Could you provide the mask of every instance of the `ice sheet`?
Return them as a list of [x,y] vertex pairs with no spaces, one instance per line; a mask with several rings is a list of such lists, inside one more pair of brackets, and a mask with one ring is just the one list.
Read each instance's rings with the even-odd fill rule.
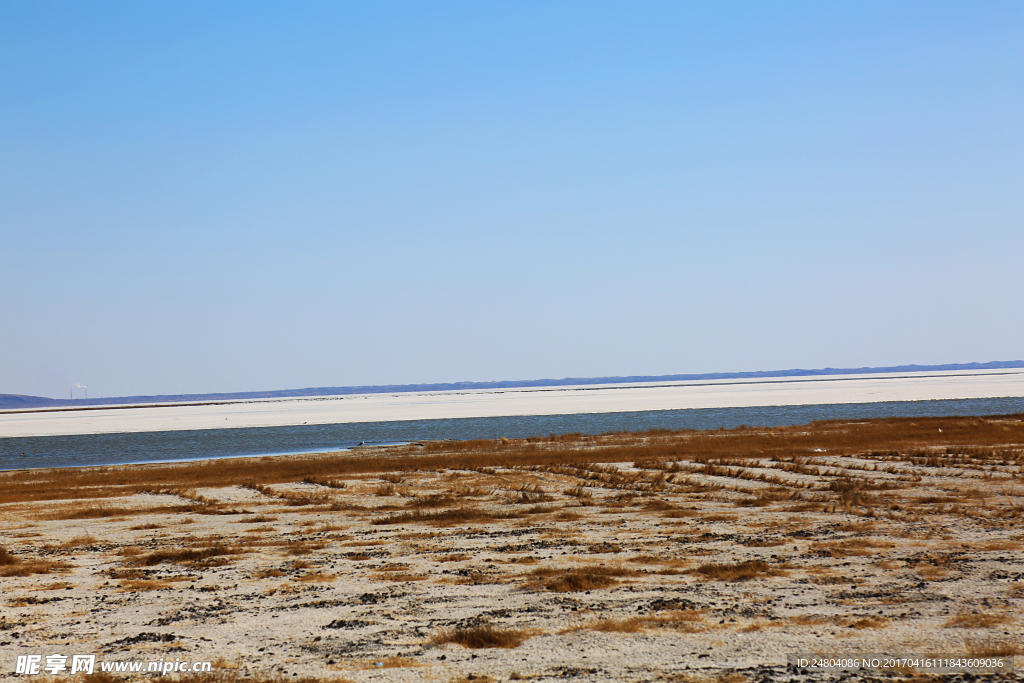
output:
[[959,371],[753,379],[522,388],[461,391],[371,394],[234,401],[211,404],[165,404],[116,408],[15,411],[0,414],[0,437],[10,437],[252,427],[528,415],[548,415],[709,408],[856,403],[953,399],[1024,397],[1024,369]]

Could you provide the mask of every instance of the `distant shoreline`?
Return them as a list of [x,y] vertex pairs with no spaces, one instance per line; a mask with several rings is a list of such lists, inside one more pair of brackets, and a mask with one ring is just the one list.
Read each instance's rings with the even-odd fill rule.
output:
[[822,405],[1024,397],[1024,368],[911,372],[626,383],[386,393],[308,397],[281,397],[195,403],[166,403],[66,408],[40,408],[0,411],[0,437],[11,438],[138,432],[156,432],[378,423],[500,417],[632,413],[652,411],[807,405]]
[[157,403],[209,403],[253,399],[337,396],[361,394],[404,393],[485,389],[573,386],[653,382],[743,379],[859,374],[1024,368],[1024,360],[934,365],[908,365],[884,367],[801,369],[723,373],[686,374],[651,376],[632,376],[444,383],[334,387],[316,387],[288,390],[194,394],[137,396],[84,399],[65,399],[0,393],[0,410],[22,410],[36,408],[86,408],[94,406],[134,406]]
[[110,466],[132,463],[267,456],[340,451],[360,446],[435,441],[542,437],[553,434],[579,434],[594,435],[622,432],[734,429],[742,426],[768,428],[811,424],[818,421],[906,418],[935,418],[1024,414],[1024,398],[1008,399],[979,399],[847,404],[670,410],[592,414],[523,416],[268,427],[27,437],[0,437],[0,470],[87,466]]

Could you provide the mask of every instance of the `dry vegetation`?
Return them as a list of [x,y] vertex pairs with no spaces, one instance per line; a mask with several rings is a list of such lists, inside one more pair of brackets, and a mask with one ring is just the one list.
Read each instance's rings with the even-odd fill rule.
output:
[[112,658],[169,654],[161,638],[174,635],[174,656],[230,661],[203,683],[253,681],[393,680],[713,680],[755,676],[716,664],[725,660],[784,670],[779,661],[751,660],[748,652],[806,652],[809,643],[837,652],[863,648],[911,653],[956,641],[962,655],[1021,654],[1024,583],[1019,560],[1024,547],[1024,415],[990,417],[826,422],[787,428],[560,436],[518,440],[438,442],[328,454],[155,465],[22,471],[0,474],[0,653],[5,657],[76,641]]
[[444,630],[430,640],[433,644],[439,644],[452,643],[463,647],[475,649],[488,648],[515,648],[522,644],[533,633],[524,629],[514,629],[498,627],[490,625],[482,625],[468,628],[457,628]]

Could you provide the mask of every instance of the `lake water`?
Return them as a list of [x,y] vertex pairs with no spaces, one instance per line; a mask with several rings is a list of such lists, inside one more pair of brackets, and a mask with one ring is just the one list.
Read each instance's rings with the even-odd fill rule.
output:
[[742,425],[771,427],[809,423],[816,420],[903,417],[992,415],[1024,412],[1024,397],[917,401],[670,410],[560,415],[442,419],[198,430],[0,438],[0,470],[48,467],[84,466],[261,455],[304,453],[345,449],[361,444],[399,443],[423,440],[517,438],[579,432],[589,434],[624,431],[733,428]]

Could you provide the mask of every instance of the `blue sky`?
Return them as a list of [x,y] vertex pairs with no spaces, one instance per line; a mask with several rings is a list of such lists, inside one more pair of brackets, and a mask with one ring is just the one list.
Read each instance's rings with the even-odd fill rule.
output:
[[339,385],[892,365],[1020,359],[1024,356],[1024,7],[1020,2],[426,3],[0,3],[0,392],[64,396],[75,381],[88,386],[90,396],[271,389]]

